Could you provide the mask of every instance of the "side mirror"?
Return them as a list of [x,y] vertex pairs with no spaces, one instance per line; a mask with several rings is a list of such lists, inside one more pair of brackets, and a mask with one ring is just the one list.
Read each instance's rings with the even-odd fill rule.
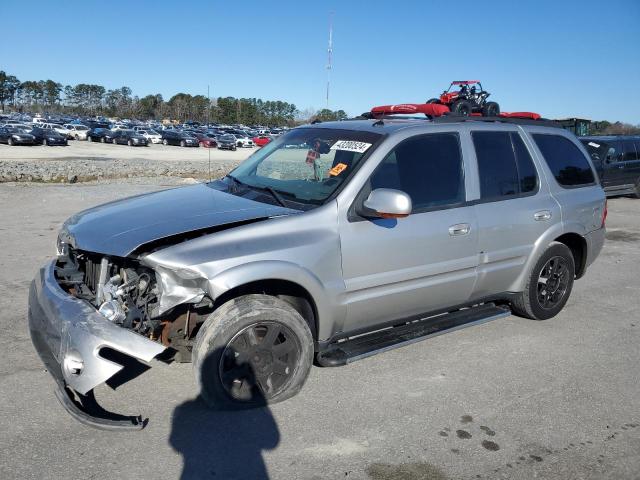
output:
[[412,201],[408,194],[399,190],[383,188],[373,190],[363,204],[364,208],[360,215],[365,217],[376,218],[403,218],[408,216],[412,210]]

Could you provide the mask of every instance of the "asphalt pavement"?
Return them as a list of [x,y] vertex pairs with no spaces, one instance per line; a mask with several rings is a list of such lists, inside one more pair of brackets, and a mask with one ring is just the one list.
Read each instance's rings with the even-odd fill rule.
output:
[[114,391],[103,385],[95,395],[109,408],[119,412],[149,416],[149,425],[141,432],[105,432],[83,426],[66,414],[53,395],[53,382],[31,346],[26,320],[28,287],[39,266],[54,255],[56,232],[66,217],[91,205],[163,187],[155,182],[150,184],[48,185],[0,184],[0,332],[0,479],[201,479],[371,479],[375,480],[514,479],[640,479],[640,200],[621,198],[609,200],[608,239],[602,253],[583,279],[577,281],[567,307],[553,320],[538,322],[512,316],[421,342],[339,368],[313,368],[308,381],[299,396],[268,408],[238,412],[215,412],[206,409],[198,399],[190,364],[154,364],[149,371]]

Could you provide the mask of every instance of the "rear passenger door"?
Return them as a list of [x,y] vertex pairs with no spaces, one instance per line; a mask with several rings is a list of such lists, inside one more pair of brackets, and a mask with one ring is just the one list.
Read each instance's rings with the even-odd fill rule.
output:
[[474,293],[475,299],[513,290],[512,286],[521,272],[524,264],[533,251],[536,240],[548,229],[552,222],[560,222],[560,210],[556,201],[545,191],[541,189],[540,175],[530,152],[518,130],[511,131],[496,131],[484,130],[470,131],[477,162],[480,193],[480,197],[476,202],[475,209],[479,227],[479,255],[478,278]]

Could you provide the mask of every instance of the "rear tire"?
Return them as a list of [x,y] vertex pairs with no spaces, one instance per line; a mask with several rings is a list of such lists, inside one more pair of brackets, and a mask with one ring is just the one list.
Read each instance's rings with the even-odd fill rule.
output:
[[561,311],[570,296],[575,276],[575,262],[571,250],[564,244],[554,241],[539,258],[530,273],[524,291],[517,296],[511,303],[512,311],[519,316],[536,320],[545,320],[553,317]]
[[180,141],[180,146],[182,147],[186,147],[186,142],[183,140]]
[[117,144],[117,140],[115,139],[116,138],[112,139],[112,144],[116,145]]
[[482,112],[483,116],[488,117],[490,117],[499,116],[500,112],[500,108],[498,103],[496,102],[487,102],[483,107]]
[[162,143],[164,146],[168,146],[168,141],[167,139],[163,139]]
[[296,395],[304,384],[313,361],[313,338],[308,324],[292,306],[277,297],[259,294],[252,294],[233,299],[221,306],[210,315],[199,330],[193,350],[193,367],[204,403],[213,408],[250,408],[282,401]]
[[45,139],[43,139],[42,144],[44,146],[48,146],[48,141]]
[[639,199],[640,199],[640,178],[639,178],[636,184],[635,188],[635,192],[633,195],[634,198]]
[[128,140],[127,143],[128,146],[132,146],[133,144],[131,140]]
[[472,107],[471,103],[466,100],[458,100],[451,105],[451,113],[458,116],[462,116],[466,117],[471,115],[472,111]]
[[100,140],[101,143],[106,143],[106,141],[105,137],[101,137]]
[[87,136],[86,141],[89,142],[93,142],[93,138],[91,136]]
[[8,145],[10,146],[14,146],[14,142],[12,138],[10,136],[8,139]]

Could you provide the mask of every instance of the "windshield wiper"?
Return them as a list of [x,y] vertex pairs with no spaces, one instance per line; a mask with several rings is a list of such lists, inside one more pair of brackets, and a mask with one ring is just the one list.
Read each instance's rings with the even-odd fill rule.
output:
[[286,203],[282,197],[276,190],[269,186],[257,186],[245,183],[241,181],[234,176],[227,174],[227,177],[233,181],[236,186],[235,192],[237,192],[237,186],[243,186],[251,189],[268,192],[282,207],[288,208]]
[[287,208],[287,206],[282,197],[278,194],[276,190],[275,191],[272,187],[266,186],[261,188],[264,189],[262,190],[268,191],[281,206]]

